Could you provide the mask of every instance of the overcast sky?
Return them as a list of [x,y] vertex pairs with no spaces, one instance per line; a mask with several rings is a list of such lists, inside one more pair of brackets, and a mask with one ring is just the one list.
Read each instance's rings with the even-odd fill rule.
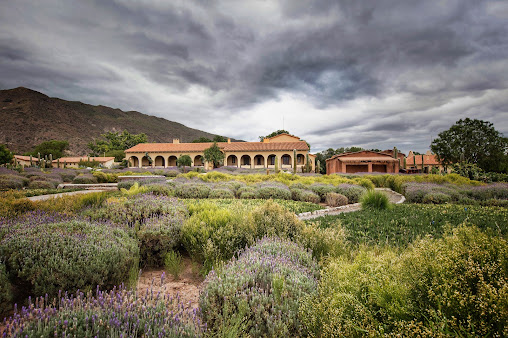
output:
[[279,1],[101,0],[0,0],[0,90],[22,86],[40,91],[50,96],[137,111],[166,118],[205,131],[250,141],[257,141],[259,136],[283,128],[308,141],[313,151],[350,146],[426,151],[433,137],[465,116],[493,122],[496,129],[508,136],[508,1],[456,0],[353,0]]

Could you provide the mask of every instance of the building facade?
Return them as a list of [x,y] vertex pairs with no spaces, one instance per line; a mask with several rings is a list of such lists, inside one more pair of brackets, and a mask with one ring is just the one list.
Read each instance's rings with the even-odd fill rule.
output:
[[52,168],[79,168],[79,162],[84,161],[94,161],[99,163],[102,167],[107,168],[111,168],[114,164],[114,157],[63,157],[52,161]]
[[432,169],[435,168],[440,172],[444,172],[451,173],[451,167],[449,166],[447,167],[437,159],[437,156],[433,154],[429,151],[424,155],[415,155],[411,150],[406,159],[406,168],[418,170],[423,173],[432,173]]
[[399,173],[399,159],[394,158],[388,154],[380,153],[372,151],[358,151],[360,152],[345,153],[336,155],[326,160],[327,174],[340,173],[349,173],[351,174],[361,172],[370,173],[374,172],[387,173]]
[[[219,142],[218,146],[224,154],[224,166],[254,169],[260,168],[275,169],[275,160],[277,158],[279,169],[293,169],[294,150],[296,150],[297,170],[301,172],[306,163],[306,158],[308,154],[312,170],[315,170],[314,155],[309,154],[309,148],[306,142],[299,139],[298,137],[286,134],[281,134],[270,138],[266,138],[261,142]],[[207,169],[212,169],[212,164],[204,162],[204,151],[211,147],[214,143],[180,143],[178,139],[174,139],[172,143],[142,143],[124,151],[130,167],[155,167],[160,168],[175,167],[178,158],[183,155],[189,155],[192,161],[192,166]]]

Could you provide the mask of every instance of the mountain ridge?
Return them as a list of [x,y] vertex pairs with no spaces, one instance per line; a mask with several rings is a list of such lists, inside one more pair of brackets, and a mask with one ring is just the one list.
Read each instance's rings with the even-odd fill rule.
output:
[[118,108],[113,108],[102,105],[93,105],[84,103],[80,101],[69,101],[58,98],[52,98],[40,92],[24,87],[19,87],[11,89],[0,90],[0,118],[4,127],[0,129],[0,143],[6,144],[9,149],[16,153],[23,153],[29,151],[42,142],[54,139],[59,140],[65,140],[69,142],[69,150],[66,155],[86,155],[89,151],[87,144],[108,131],[119,132],[126,130],[133,134],[146,133],[149,142],[171,142],[175,138],[179,138],[181,142],[188,142],[201,137],[214,138],[215,134],[188,127],[180,123],[135,111],[124,111]]

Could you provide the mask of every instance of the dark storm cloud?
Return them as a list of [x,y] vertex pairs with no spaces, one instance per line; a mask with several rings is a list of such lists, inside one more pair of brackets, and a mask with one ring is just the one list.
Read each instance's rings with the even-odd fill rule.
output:
[[[21,0],[1,2],[0,10],[0,87],[26,86],[63,98],[138,110],[212,130],[214,126],[237,119],[245,123],[258,117],[247,117],[245,112],[271,102],[285,102],[280,98],[290,94],[308,105],[322,119],[313,119],[303,108],[283,113],[302,124],[300,136],[325,148],[373,143],[376,138],[421,149],[428,146],[428,136],[448,127],[461,117],[489,118],[501,132],[508,132],[507,104],[508,76],[508,7],[504,1],[460,0],[436,1],[402,0],[369,1],[365,0],[265,1],[189,1],[183,2],[137,1],[70,1],[52,0],[36,1]],[[231,124],[223,134],[233,134],[243,126]],[[251,130],[243,139],[255,139],[259,131]],[[204,125],[202,115],[207,115],[213,126]]]

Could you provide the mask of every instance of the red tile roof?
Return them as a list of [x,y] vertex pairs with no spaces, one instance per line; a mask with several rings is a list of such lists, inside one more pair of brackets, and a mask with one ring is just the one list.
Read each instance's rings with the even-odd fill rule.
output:
[[[442,163],[438,161],[437,156],[435,155],[423,155],[424,159],[424,165],[441,165]],[[422,155],[414,155],[416,156],[407,157],[406,160],[406,164],[407,166],[414,165],[414,158],[416,158],[416,164],[421,166],[422,162]]]
[[398,162],[398,159],[397,159],[390,157],[344,157],[339,159],[340,161],[345,162],[355,162],[359,161],[366,162]]
[[[309,150],[307,143],[303,141],[298,141],[296,142],[276,142],[272,143],[254,142],[234,142],[230,143],[224,142],[216,143],[224,152],[247,151],[292,151],[295,149],[301,151]],[[213,145],[213,143],[141,143],[125,151],[127,153],[163,152],[202,152]]]
[[[18,155],[14,155],[15,159],[25,161],[30,161],[30,156]],[[38,157],[36,157],[32,156],[32,161],[34,162],[38,162]]]

